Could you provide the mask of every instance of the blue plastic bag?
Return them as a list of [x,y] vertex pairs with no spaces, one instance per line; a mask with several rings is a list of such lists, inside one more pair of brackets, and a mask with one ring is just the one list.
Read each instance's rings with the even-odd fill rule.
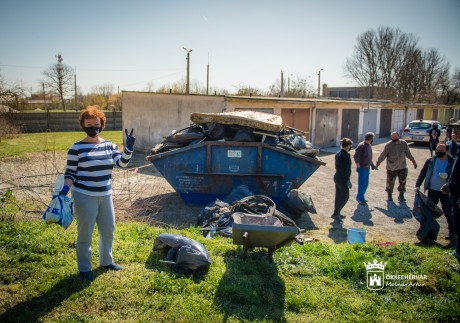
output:
[[54,195],[49,205],[43,214],[42,218],[47,224],[56,223],[63,227],[65,230],[69,227],[73,220],[73,203],[72,199],[66,196],[62,195]]

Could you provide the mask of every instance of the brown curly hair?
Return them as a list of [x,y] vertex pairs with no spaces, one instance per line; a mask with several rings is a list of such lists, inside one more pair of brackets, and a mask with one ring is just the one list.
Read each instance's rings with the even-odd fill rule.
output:
[[102,128],[106,127],[105,126],[106,121],[106,117],[104,113],[96,106],[87,106],[80,114],[79,119],[79,123],[81,128],[84,128],[84,121],[87,119],[95,118],[99,118],[100,119]]

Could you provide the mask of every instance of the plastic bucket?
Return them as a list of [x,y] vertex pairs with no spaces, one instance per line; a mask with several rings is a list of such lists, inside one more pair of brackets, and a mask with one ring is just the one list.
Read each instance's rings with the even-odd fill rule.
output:
[[357,243],[360,244],[364,243],[365,242],[366,232],[364,229],[354,228],[348,228],[347,231],[347,237],[348,243],[353,244]]

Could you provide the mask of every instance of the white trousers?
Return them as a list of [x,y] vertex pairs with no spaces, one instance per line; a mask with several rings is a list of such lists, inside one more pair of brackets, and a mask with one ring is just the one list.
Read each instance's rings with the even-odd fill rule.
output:
[[73,191],[75,215],[76,213],[78,235],[76,245],[76,250],[78,269],[81,272],[86,272],[92,270],[91,259],[91,250],[92,236],[95,224],[97,224],[99,235],[99,255],[100,253],[99,263],[102,267],[113,263],[112,250],[113,241],[115,226],[115,219],[112,195],[100,196],[91,196]]

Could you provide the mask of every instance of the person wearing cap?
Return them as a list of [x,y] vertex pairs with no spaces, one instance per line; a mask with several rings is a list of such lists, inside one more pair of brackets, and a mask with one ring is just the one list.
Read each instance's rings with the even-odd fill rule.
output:
[[417,168],[417,164],[411,153],[409,146],[405,140],[401,140],[398,132],[393,132],[391,135],[391,140],[385,144],[384,149],[377,160],[376,166],[379,167],[382,162],[386,159],[387,176],[386,187],[386,191],[388,195],[388,200],[389,202],[393,201],[392,195],[396,179],[398,176],[399,184],[398,188],[399,194],[398,200],[403,203],[405,200],[404,194],[406,190],[406,182],[408,173],[408,169],[406,163],[406,158],[408,158],[413,164],[415,170]]
[[448,140],[452,140],[452,128],[451,124],[455,123],[455,120],[452,116],[449,120],[449,123],[447,127],[446,128],[446,136]]
[[365,194],[367,190],[369,183],[370,169],[376,170],[377,168],[374,164],[372,160],[372,144],[374,139],[375,133],[369,132],[366,133],[363,141],[359,143],[355,151],[354,159],[356,166],[356,170],[358,173],[358,190],[356,198],[357,202],[361,205],[366,206],[368,201],[365,198]]
[[427,132],[429,137],[429,144],[430,154],[432,157],[434,152],[435,152],[437,144],[438,144],[441,133],[440,129],[438,129],[438,124],[437,122],[433,122],[432,128]]
[[428,192],[428,198],[435,204],[441,203],[442,209],[447,221],[448,227],[448,235],[445,239],[455,242],[457,238],[455,227],[453,222],[452,205],[449,195],[445,193],[441,190],[444,185],[447,184],[448,180],[451,175],[452,168],[454,160],[447,152],[448,148],[446,143],[442,142],[437,144],[435,156],[427,159],[416,181],[416,192],[420,190],[420,187],[424,181],[424,190]]

